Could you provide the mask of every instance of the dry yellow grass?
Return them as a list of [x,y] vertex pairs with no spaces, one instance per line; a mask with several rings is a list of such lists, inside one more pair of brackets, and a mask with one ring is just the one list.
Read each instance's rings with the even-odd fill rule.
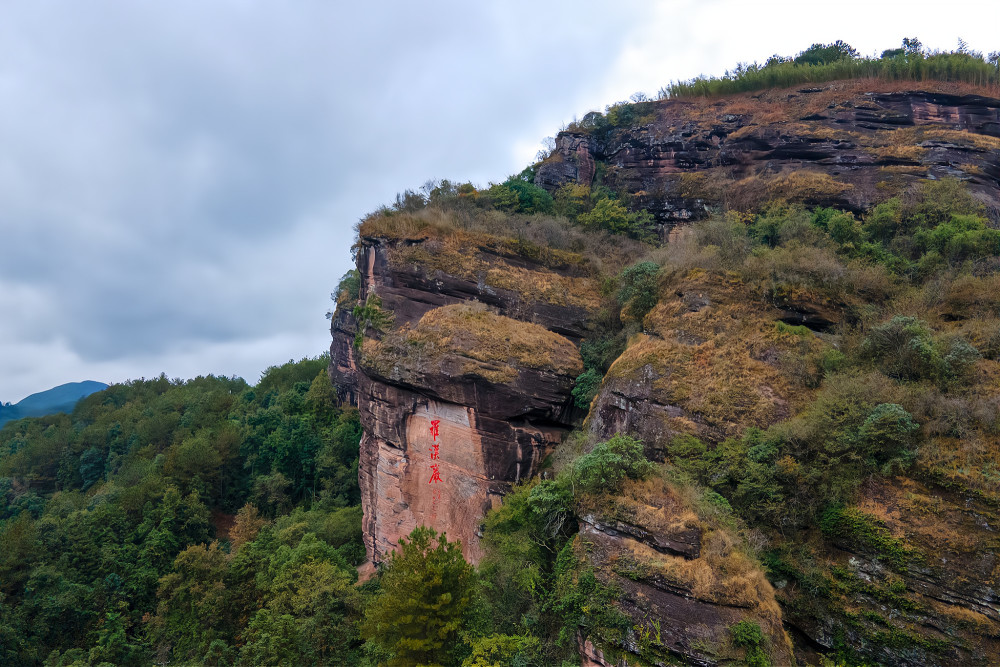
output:
[[[664,289],[667,295],[645,318],[644,329],[652,335],[637,336],[607,372],[610,378],[638,378],[647,365],[656,374],[651,384],[656,401],[678,406],[716,434],[737,435],[748,426],[764,427],[788,416],[798,407],[809,401],[813,390],[801,385],[802,360],[820,356],[829,346],[811,333],[804,336],[778,330],[775,320],[779,313],[752,296],[737,278],[694,270],[686,277]],[[703,296],[712,304],[692,313],[686,303],[676,292]],[[673,430],[697,433],[699,429],[692,422],[671,422]]]
[[599,495],[589,495],[579,500],[579,510],[581,514],[595,513],[633,525],[641,526],[651,532],[661,534],[675,533],[700,526],[700,522],[697,514],[686,500],[676,493],[662,477],[655,476],[642,481],[630,480],[618,496]]
[[854,187],[850,184],[842,183],[830,175],[822,172],[796,171],[780,175],[768,184],[769,189],[776,198],[802,202],[823,200],[840,195]]
[[376,214],[368,215],[358,226],[358,232],[360,237],[373,237],[400,240],[417,240],[433,236],[452,233],[452,230],[446,220],[433,218],[426,215],[399,213],[391,215]]
[[583,366],[578,350],[569,340],[536,324],[517,320],[496,314],[482,304],[455,304],[428,311],[414,327],[391,332],[381,340],[366,339],[362,349],[362,362],[387,374],[395,367],[428,367],[439,362],[448,354],[470,359],[462,367],[463,372],[477,374],[492,382],[509,382],[517,378],[519,368],[529,368],[575,376],[582,372]]
[[781,613],[774,597],[774,592],[762,569],[741,539],[712,519],[699,518],[689,499],[659,476],[645,481],[629,481],[620,495],[615,497],[603,495],[588,496],[580,500],[578,510],[582,514],[592,513],[606,520],[619,520],[642,528],[653,534],[665,536],[692,529],[701,530],[699,557],[690,559],[660,552],[641,542],[624,536],[616,538],[620,550],[602,553],[604,561],[600,564],[604,570],[632,571],[640,577],[658,576],[690,590],[693,597],[704,601],[752,609],[774,628],[780,628]]
[[[515,257],[518,253],[515,241],[482,236],[454,230],[429,239],[419,244],[394,247],[389,252],[389,262],[396,267],[418,266],[427,271],[438,271],[470,280],[482,281],[486,286],[512,291],[527,299],[560,305],[591,309],[599,307],[601,299],[597,281],[589,275],[574,275],[570,272],[561,272],[540,267],[528,268],[511,264],[495,254],[501,252]],[[583,260],[578,255],[546,249],[547,260],[552,263],[579,263]]]
[[889,145],[870,149],[871,153],[881,160],[894,160],[919,162],[926,156],[928,149],[924,147],[913,145]]
[[968,145],[972,146],[980,150],[1000,150],[1000,138],[991,136],[956,130],[944,127],[928,125],[919,127],[919,138],[923,141],[938,141]]
[[569,340],[536,324],[517,320],[494,313],[482,304],[456,304],[431,310],[423,316],[411,333],[411,338],[418,341],[433,342],[446,348],[484,362],[506,362],[513,360],[530,368],[551,370],[576,375],[583,371],[582,361],[576,347]]
[[777,200],[799,203],[822,203],[841,196],[853,188],[851,184],[841,182],[832,176],[823,172],[799,170],[774,174],[762,173],[736,178],[719,168],[708,172],[679,173],[674,179],[676,191],[683,197],[724,203],[727,209],[742,211],[755,211]]

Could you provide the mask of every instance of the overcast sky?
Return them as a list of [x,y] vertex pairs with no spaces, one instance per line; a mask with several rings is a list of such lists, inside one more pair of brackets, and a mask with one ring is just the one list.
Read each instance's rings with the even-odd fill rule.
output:
[[844,39],[866,55],[899,45],[903,36],[917,36],[930,48],[952,49],[960,36],[978,51],[1000,50],[998,3],[681,1],[673,2],[386,2],[173,0],[169,2],[0,0],[0,400],[11,401],[64,382],[92,379],[110,382],[152,376],[239,375],[254,384],[266,366],[321,353],[328,347],[328,296],[349,266],[354,223],[365,213],[433,177],[481,183],[501,180],[530,163],[542,139],[576,117],[642,90],[651,95],[670,80],[721,73],[739,61],[763,61],[773,53],[792,55],[813,43]]

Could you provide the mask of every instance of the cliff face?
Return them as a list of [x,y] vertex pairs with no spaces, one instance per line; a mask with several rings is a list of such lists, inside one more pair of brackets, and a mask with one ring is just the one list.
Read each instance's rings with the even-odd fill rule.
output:
[[[571,428],[582,426],[600,440],[624,432],[643,440],[648,458],[681,467],[687,446],[713,451],[749,432],[793,421],[819,399],[830,367],[857,338],[859,324],[890,316],[891,279],[858,263],[845,267],[831,244],[803,251],[804,242],[766,261],[750,251],[741,272],[669,255],[660,274],[655,303],[606,374],[586,416],[572,405],[571,391],[583,368],[579,347],[604,319],[600,270],[578,255],[508,238],[421,224],[397,214],[365,227],[356,249],[361,283],[358,301],[340,303],[333,324],[331,373],[343,399],[358,404],[364,429],[360,458],[365,544],[372,562],[380,563],[417,524],[427,524],[461,541],[467,558],[478,561],[481,518],[520,480],[534,476]],[[635,626],[615,647],[579,641],[585,665],[659,664],[724,664],[743,659],[729,632],[742,619],[760,626],[772,664],[817,663],[819,653],[841,652],[852,660],[901,665],[989,664],[1000,651],[1000,565],[996,525],[1000,525],[990,451],[998,446],[992,395],[962,403],[945,392],[918,399],[883,375],[872,402],[915,405],[924,412],[924,436],[935,459],[907,476],[870,475],[847,505],[822,515],[827,525],[791,524],[769,536],[702,517],[673,487],[631,486],[620,498],[585,501],[573,551],[619,594],[618,605]],[[565,184],[608,185],[654,213],[672,247],[682,253],[695,232],[681,222],[701,217],[717,204],[742,213],[776,199],[861,212],[927,178],[958,177],[994,215],[1000,210],[1000,101],[952,92],[868,91],[862,83],[837,83],[814,89],[771,91],[727,99],[642,103],[632,121],[611,127],[587,120],[558,137],[556,152],[537,168],[535,183],[556,194]],[[942,336],[970,336],[982,350],[994,343],[1000,319],[975,320],[938,304],[933,315],[914,296],[903,308],[931,320]],[[777,476],[813,484],[805,474],[814,461],[785,456],[773,462]],[[980,364],[984,392],[1000,377],[999,352]],[[976,466],[983,469],[978,489],[965,483]],[[768,454],[762,446],[744,461],[755,466]],[[602,271],[615,276],[637,257]],[[753,551],[765,570],[740,555]],[[726,250],[705,241],[712,258]],[[986,299],[978,291],[957,305]],[[735,217],[740,236],[748,218]],[[787,276],[813,275],[799,284]]]
[[[504,249],[461,246],[463,254],[449,245],[455,239],[422,237],[414,239],[365,238],[357,251],[361,280],[360,301],[392,320],[377,327],[367,320],[361,332],[352,310],[341,308],[334,319],[331,373],[344,398],[356,400],[364,429],[359,473],[364,511],[364,538],[370,559],[377,564],[418,524],[425,524],[462,542],[467,559],[479,560],[478,529],[485,511],[499,502],[512,483],[534,475],[543,459],[560,441],[574,418],[570,392],[582,365],[574,342],[584,334],[594,288],[591,279],[556,261],[553,269]],[[561,286],[548,293],[536,292],[538,284]],[[437,451],[431,425],[437,426]]]
[[665,236],[677,222],[704,216],[709,207],[722,203],[741,211],[776,197],[861,211],[904,188],[915,179],[950,176],[965,179],[991,208],[1000,209],[1000,101],[976,95],[902,90],[898,92],[869,92],[862,83],[836,83],[793,91],[767,91],[720,100],[672,100],[637,104],[639,117],[621,127],[596,127],[587,119],[557,137],[555,152],[537,169],[535,183],[553,192],[566,183],[590,185],[599,179],[635,196],[635,204],[649,210],[663,226]]
[[580,643],[584,665],[675,664],[712,665],[743,662],[741,650],[731,642],[730,628],[742,621],[756,623],[763,631],[765,651],[774,665],[793,665],[792,646],[782,627],[782,615],[772,588],[761,569],[737,548],[741,540],[722,526],[698,514],[689,502],[660,480],[630,484],[615,498],[588,498],[582,502],[580,532],[573,546],[603,581],[620,591],[620,609],[634,622],[633,631],[612,658],[608,653],[617,647],[599,648],[588,642]]
[[[815,652],[832,652],[843,646],[881,664],[912,665],[987,664],[1000,652],[1000,624],[998,516],[995,499],[925,473],[866,482],[841,532],[825,536],[813,525],[786,534],[783,554],[774,551],[768,566],[782,620],[795,640],[797,658],[815,663]],[[644,332],[612,365],[591,408],[586,426],[601,439],[625,431],[643,440],[649,457],[669,461],[677,436],[693,435],[713,447],[754,427],[765,428],[794,416],[815,397],[821,371],[801,359],[820,359],[842,341],[841,336],[824,332],[864,302],[838,303],[818,293],[803,294],[779,306],[749,291],[740,281],[712,278],[696,272],[666,281],[660,302],[644,319]],[[658,601],[653,617],[691,637],[701,628],[731,625],[729,616],[701,626],[701,615],[729,613],[714,606],[724,599],[732,603],[732,593],[713,600],[647,575],[619,580],[630,601]],[[699,555],[687,533],[672,539],[648,528],[635,534],[600,516],[584,525],[580,535],[590,543],[589,558],[612,562],[633,539],[645,544],[645,563],[656,559],[655,551],[691,558]],[[672,645],[671,652],[697,664],[715,664],[720,656],[695,653],[687,645]],[[776,329],[776,322],[801,322],[804,313],[816,331]],[[869,534],[871,517],[884,526],[876,540]],[[651,615],[646,609],[631,614],[637,619]]]

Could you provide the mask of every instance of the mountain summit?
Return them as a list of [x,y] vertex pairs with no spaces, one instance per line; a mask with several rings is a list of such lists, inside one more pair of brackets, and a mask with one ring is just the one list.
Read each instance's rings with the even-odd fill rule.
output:
[[86,380],[88,381],[66,383],[41,392],[33,393],[15,404],[0,404],[0,426],[11,420],[27,417],[34,417],[63,412],[70,413],[79,400],[89,395],[107,388],[107,384],[98,381]]

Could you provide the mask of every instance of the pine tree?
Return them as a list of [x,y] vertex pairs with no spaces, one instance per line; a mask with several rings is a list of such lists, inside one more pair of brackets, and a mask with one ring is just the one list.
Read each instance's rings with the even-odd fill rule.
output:
[[450,663],[471,602],[474,588],[473,569],[463,558],[459,542],[448,542],[444,534],[438,535],[433,529],[420,526],[411,533],[408,539],[400,539],[400,550],[394,553],[381,575],[379,592],[366,609],[361,631],[370,651],[383,663],[390,667],[406,665],[446,665]]

